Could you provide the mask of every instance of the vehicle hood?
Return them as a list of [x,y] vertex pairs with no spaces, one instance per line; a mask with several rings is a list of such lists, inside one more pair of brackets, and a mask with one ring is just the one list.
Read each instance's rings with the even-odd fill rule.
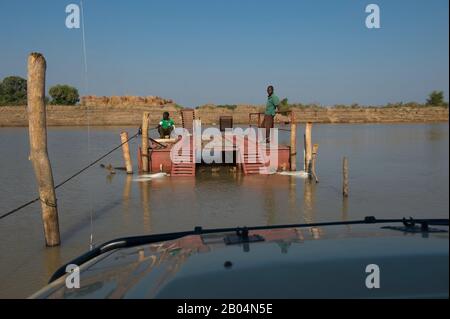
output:
[[[66,288],[64,276],[35,294],[33,298],[245,298],[398,298],[437,297],[448,298],[448,258],[449,242],[448,233],[406,233],[398,230],[384,229],[377,225],[273,229],[250,232],[261,236],[264,241],[226,245],[224,239],[232,233],[187,236],[180,239],[128,248],[117,249],[103,254],[80,266],[80,288]],[[369,289],[366,285],[368,264],[380,267],[380,289]]]

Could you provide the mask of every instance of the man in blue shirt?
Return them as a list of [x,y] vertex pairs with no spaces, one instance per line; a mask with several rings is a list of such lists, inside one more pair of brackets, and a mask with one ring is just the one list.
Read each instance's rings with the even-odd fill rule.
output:
[[267,88],[268,98],[266,105],[266,108],[264,118],[262,125],[266,130],[266,142],[269,143],[270,141],[270,129],[274,127],[274,118],[276,113],[276,109],[279,107],[280,101],[278,97],[274,94],[274,88],[272,85]]

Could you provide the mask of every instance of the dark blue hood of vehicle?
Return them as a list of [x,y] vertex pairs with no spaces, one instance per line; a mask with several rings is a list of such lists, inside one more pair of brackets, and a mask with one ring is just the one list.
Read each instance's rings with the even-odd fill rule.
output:
[[[99,256],[80,266],[80,288],[66,288],[65,277],[60,278],[33,296],[37,298],[273,298],[387,298],[448,297],[448,254],[449,248],[448,233],[407,233],[389,229],[382,229],[378,226],[362,225],[301,229],[291,228],[253,232],[263,237],[264,241],[231,245],[226,245],[223,238],[230,234],[225,233],[187,236],[180,239],[114,250]],[[380,289],[370,289],[366,287],[367,265],[378,265],[380,272]]]

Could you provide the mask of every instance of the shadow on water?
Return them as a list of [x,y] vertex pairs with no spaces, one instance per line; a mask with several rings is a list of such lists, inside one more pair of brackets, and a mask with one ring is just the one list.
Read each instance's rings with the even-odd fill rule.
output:
[[[86,229],[86,225],[90,225],[91,221],[90,215],[86,217],[80,218],[78,222],[65,229],[61,232],[62,241],[62,245],[64,245],[64,241],[69,241],[72,237],[76,237],[81,231]],[[108,203],[101,207],[95,207],[95,213],[92,214],[92,223],[100,219],[105,214],[114,210],[114,209],[122,204],[122,199],[118,199]]]

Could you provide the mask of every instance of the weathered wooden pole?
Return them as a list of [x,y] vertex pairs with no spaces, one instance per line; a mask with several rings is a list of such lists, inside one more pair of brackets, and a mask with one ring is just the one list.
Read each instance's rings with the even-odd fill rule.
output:
[[123,132],[119,135],[121,136],[122,148],[123,154],[126,170],[128,174],[133,174],[133,170],[132,165],[130,153],[128,139],[128,134],[127,132]]
[[349,179],[348,166],[348,161],[347,157],[344,157],[343,160],[343,195],[345,198],[349,196],[349,184],[348,177]]
[[57,205],[51,166],[48,155],[47,144],[46,116],[45,95],[45,84],[46,62],[44,56],[39,53],[31,53],[28,58],[28,69],[27,98],[28,104],[27,108],[29,127],[30,149],[30,159],[32,162],[39,189],[39,195],[41,203],[42,215],[46,245],[50,247],[60,245],[60,238]]
[[149,119],[150,114],[149,112],[145,112],[143,113],[142,126],[142,171],[145,173],[149,171],[149,159],[148,155],[149,143],[148,133]]
[[311,138],[312,128],[312,123],[307,122],[305,130],[305,146],[304,144],[305,150],[305,162],[306,172],[311,173],[312,153],[312,142]]
[[296,162],[297,154],[297,150],[296,146],[297,142],[297,136],[295,118],[295,114],[293,111],[291,114],[291,121],[290,150],[290,165],[291,171],[296,171],[297,169]]

